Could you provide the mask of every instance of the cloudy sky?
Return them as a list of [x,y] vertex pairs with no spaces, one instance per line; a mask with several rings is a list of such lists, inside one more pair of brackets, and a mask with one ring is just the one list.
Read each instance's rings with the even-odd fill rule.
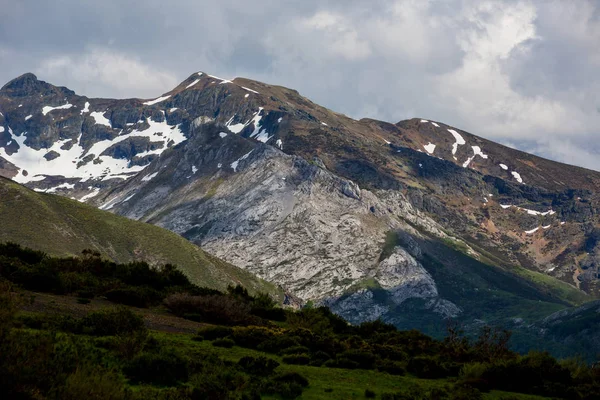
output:
[[0,0],[0,81],[4,83],[25,72],[34,72],[39,78],[89,96],[116,97],[157,97],[197,70],[223,77],[242,76],[294,88],[317,103],[355,118],[369,117],[394,122],[416,116],[444,122],[458,128],[554,159],[600,170],[600,0],[529,0],[484,1],[470,0],[220,0],[113,0],[92,1],[82,0]]

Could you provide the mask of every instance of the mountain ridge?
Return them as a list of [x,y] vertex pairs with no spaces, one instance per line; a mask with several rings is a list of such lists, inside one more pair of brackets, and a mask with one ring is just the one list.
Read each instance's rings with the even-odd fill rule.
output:
[[[30,96],[21,101],[0,90],[0,126],[8,128],[0,133],[0,174],[21,179],[31,188],[77,198],[112,212],[168,228],[226,260],[291,290],[302,298],[350,309],[362,318],[395,321],[402,313],[430,315],[414,326],[423,327],[445,318],[469,317],[468,324],[476,325],[471,295],[457,293],[448,282],[485,288],[499,298],[514,315],[507,315],[499,306],[479,316],[490,321],[510,324],[518,315],[516,304],[527,304],[530,289],[546,300],[542,311],[527,310],[528,321],[535,321],[558,309],[581,303],[598,295],[600,259],[599,197],[600,173],[578,167],[568,166],[505,147],[438,121],[412,119],[395,124],[367,119],[357,121],[314,104],[294,90],[241,78],[227,80],[196,72],[158,98],[121,100]],[[20,151],[35,155],[36,163],[45,166],[44,155],[59,160],[78,144],[82,150],[66,160],[77,166],[69,177],[23,174],[26,164],[10,167],[11,160],[18,164]],[[505,278],[526,289],[506,289]],[[465,267],[465,279],[447,272]],[[452,250],[447,260],[434,256]],[[87,169],[91,176],[80,176],[80,169]],[[491,269],[483,278],[478,271]],[[53,108],[43,115],[44,106]]]

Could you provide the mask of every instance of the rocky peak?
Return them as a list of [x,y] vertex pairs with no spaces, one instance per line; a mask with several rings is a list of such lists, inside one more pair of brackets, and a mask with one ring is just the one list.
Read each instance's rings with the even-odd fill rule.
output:
[[31,96],[34,94],[40,94],[59,93],[65,95],[74,95],[74,92],[62,87],[56,87],[44,81],[39,80],[33,73],[26,73],[12,80],[3,86],[0,90],[0,94],[12,97],[19,97],[19,98]]

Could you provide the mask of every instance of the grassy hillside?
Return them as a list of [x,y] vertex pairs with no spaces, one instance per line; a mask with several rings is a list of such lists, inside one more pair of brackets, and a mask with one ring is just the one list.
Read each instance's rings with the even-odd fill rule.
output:
[[[270,297],[263,294],[251,295],[242,287],[229,288],[226,293],[193,285],[181,272],[168,267],[153,269],[144,263],[114,264],[95,256],[84,258],[55,258],[13,244],[0,245],[0,385],[8,398],[73,400],[82,398],[123,400],[276,399],[353,399],[374,398],[384,400],[501,400],[557,398],[579,400],[597,399],[600,395],[600,371],[576,360],[558,361],[546,353],[534,352],[521,356],[509,350],[510,333],[485,327],[475,340],[468,340],[455,328],[450,328],[445,340],[436,340],[416,331],[398,331],[394,326],[376,321],[353,326],[324,307],[296,311],[280,308]],[[134,309],[131,303],[142,299],[147,300]]]
[[57,256],[79,256],[84,249],[92,249],[98,251],[103,257],[122,263],[138,260],[143,260],[153,265],[170,263],[179,267],[194,284],[223,290],[230,284],[240,284],[248,288],[251,292],[258,291],[268,292],[272,294],[279,293],[274,286],[257,278],[249,273],[210,255],[176,234],[157,226],[130,220],[60,196],[35,192],[0,176],[0,242],[10,241]]

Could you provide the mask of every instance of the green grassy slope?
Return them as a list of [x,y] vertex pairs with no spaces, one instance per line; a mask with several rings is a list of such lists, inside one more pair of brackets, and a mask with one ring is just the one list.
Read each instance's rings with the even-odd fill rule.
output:
[[71,256],[80,255],[83,249],[96,249],[102,256],[121,263],[137,260],[144,260],[151,264],[171,263],[180,267],[194,284],[223,290],[229,284],[240,284],[252,291],[261,291],[274,294],[279,291],[272,285],[207,253],[178,235],[160,227],[127,219],[63,197],[49,194],[37,193],[5,178],[0,178],[0,242],[10,241],[57,256]]

